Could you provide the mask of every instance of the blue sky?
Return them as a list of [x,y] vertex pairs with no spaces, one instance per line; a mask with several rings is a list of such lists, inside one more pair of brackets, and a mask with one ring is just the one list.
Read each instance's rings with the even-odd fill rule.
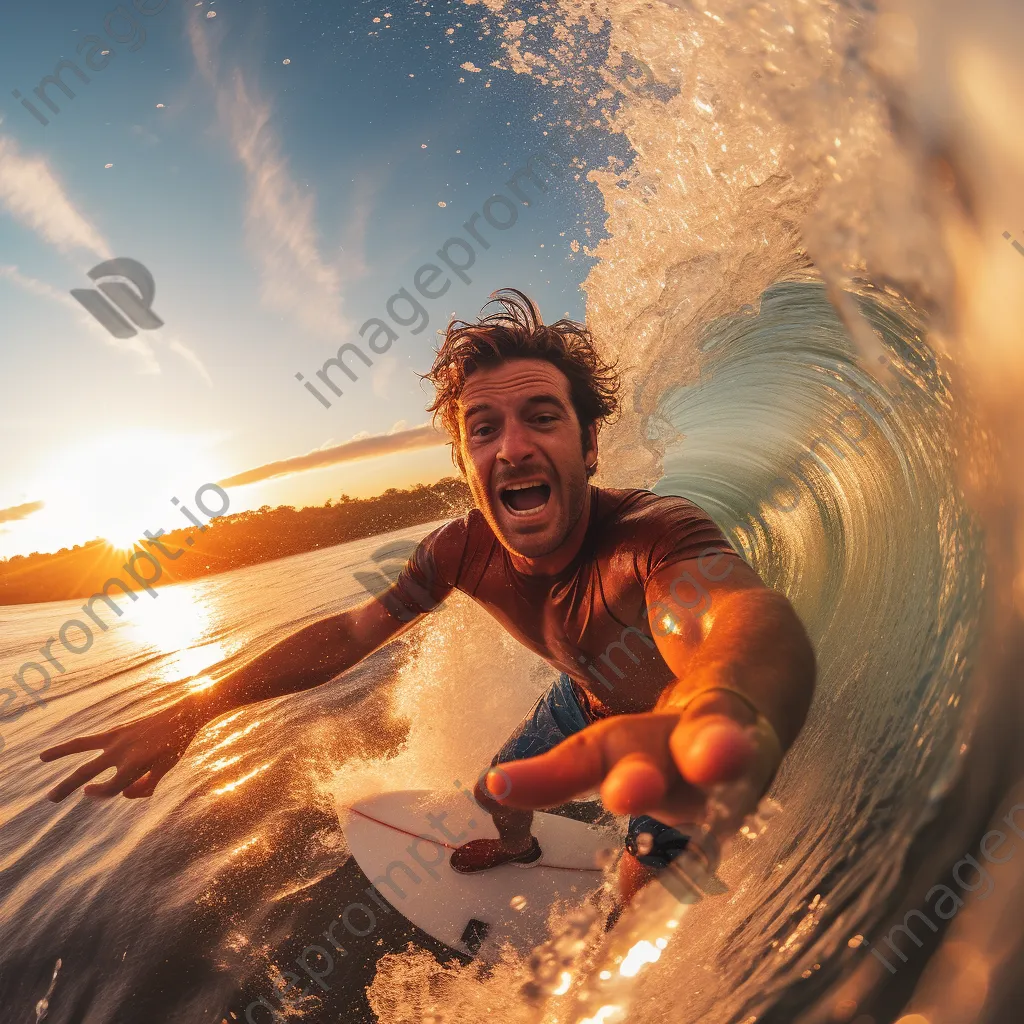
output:
[[[595,245],[603,220],[600,194],[584,176],[564,175],[505,232],[490,231],[491,249],[478,252],[469,286],[455,278],[445,296],[428,302],[429,327],[416,335],[407,331],[326,410],[294,378],[313,375],[369,317],[384,317],[387,300],[450,238],[527,159],[559,136],[551,121],[567,97],[527,76],[490,65],[505,56],[483,6],[452,2],[348,3],[172,0],[148,17],[126,3],[132,23],[117,15],[111,0],[37,0],[0,14],[0,258],[0,362],[7,387],[0,413],[0,556],[179,525],[169,499],[204,484],[368,435],[384,435],[425,423],[426,392],[419,379],[450,313],[472,318],[494,288],[515,285],[535,297],[547,319],[585,313],[580,285],[592,261],[569,244]],[[263,505],[320,503],[343,492],[360,496],[453,472],[445,448],[434,446],[390,453],[384,440],[358,459],[233,489],[231,511]],[[162,328],[119,341],[86,314],[69,292],[92,285],[86,271],[110,257],[132,257],[152,271]],[[64,57],[85,69],[94,33],[111,52],[86,85],[65,71],[74,100],[48,89],[61,112],[53,115],[32,92]],[[593,164],[627,152],[622,138],[597,130],[560,140]],[[31,99],[51,123],[43,127],[11,92]],[[42,501],[39,512],[10,511]],[[160,0],[137,0],[140,7],[160,8]]]

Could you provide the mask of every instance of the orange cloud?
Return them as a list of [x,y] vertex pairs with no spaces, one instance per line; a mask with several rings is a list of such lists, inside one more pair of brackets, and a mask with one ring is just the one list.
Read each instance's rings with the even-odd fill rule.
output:
[[44,502],[38,501],[20,505],[5,509],[0,509],[0,523],[22,520],[30,516],[44,507]]
[[225,487],[249,485],[273,478],[305,472],[349,461],[377,457],[398,452],[442,445],[448,442],[447,436],[436,430],[429,423],[419,426],[386,434],[362,437],[327,448],[260,466],[220,481],[220,485]]

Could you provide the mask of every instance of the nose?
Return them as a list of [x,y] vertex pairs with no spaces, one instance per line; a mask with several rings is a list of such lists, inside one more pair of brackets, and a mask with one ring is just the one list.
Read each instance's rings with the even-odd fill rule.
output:
[[515,419],[509,419],[503,426],[501,441],[497,455],[498,459],[513,467],[518,467],[529,463],[536,453],[536,449],[529,431],[524,424]]

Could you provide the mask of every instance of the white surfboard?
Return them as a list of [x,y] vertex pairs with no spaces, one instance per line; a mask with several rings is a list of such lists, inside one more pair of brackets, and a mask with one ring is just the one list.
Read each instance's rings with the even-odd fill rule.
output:
[[531,867],[507,865],[467,875],[454,871],[448,863],[453,848],[477,838],[496,838],[493,821],[463,792],[444,793],[422,789],[383,793],[348,806],[338,803],[343,830],[355,860],[383,898],[420,929],[454,949],[476,956],[486,938],[486,950],[496,950],[505,940],[526,951],[545,939],[547,915],[555,901],[580,902],[603,881],[598,859],[602,851],[619,847],[622,840],[617,833],[557,815],[535,812],[533,831],[544,854],[539,862]]

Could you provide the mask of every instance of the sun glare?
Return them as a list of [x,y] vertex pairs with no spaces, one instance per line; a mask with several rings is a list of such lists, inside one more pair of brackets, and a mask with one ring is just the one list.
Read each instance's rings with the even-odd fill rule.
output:
[[130,609],[131,619],[125,624],[130,638],[170,656],[160,661],[160,683],[172,683],[189,679],[189,690],[207,689],[215,683],[206,670],[224,661],[237,651],[242,642],[238,640],[213,639],[217,632],[212,602],[200,596],[191,588],[175,588],[160,592],[160,600],[142,602]]
[[130,551],[136,543],[146,540],[145,533],[163,529],[170,532],[188,524],[171,503],[171,497],[179,497],[186,505],[199,486],[216,479],[200,438],[153,431],[128,429],[123,433],[105,436],[64,452],[42,474],[37,486],[46,506],[39,514],[40,549],[69,546],[100,538],[120,550]]

